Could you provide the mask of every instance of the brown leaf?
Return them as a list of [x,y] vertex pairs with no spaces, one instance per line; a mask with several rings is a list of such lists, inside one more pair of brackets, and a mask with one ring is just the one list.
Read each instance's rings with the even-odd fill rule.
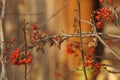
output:
[[50,41],[50,47],[53,47],[51,46],[55,45],[55,43],[52,39],[48,40]]

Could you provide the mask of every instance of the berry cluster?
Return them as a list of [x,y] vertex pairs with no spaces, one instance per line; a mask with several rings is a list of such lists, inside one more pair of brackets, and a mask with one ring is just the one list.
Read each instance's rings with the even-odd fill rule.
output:
[[38,40],[39,36],[38,26],[36,24],[32,24],[31,28],[33,33],[33,40]]
[[66,50],[67,54],[71,54],[75,52],[75,50],[73,50],[73,44],[71,43],[67,45]]
[[80,47],[80,42],[76,41],[75,41],[72,43],[67,44],[66,50],[67,54],[69,54],[76,53],[75,49],[79,49]]
[[91,55],[86,55],[86,60],[87,60],[84,65],[86,66],[84,67],[90,67],[94,69],[94,75],[96,76],[98,74],[101,67],[102,66],[101,63],[94,63],[93,58]]
[[32,24],[31,29],[33,30],[37,30],[38,28],[38,26],[36,24]]
[[107,6],[110,6],[114,8],[115,9],[119,8],[118,7],[118,3],[119,5],[118,1],[120,0],[116,1],[118,0],[107,0],[109,1],[103,0],[99,0],[101,3],[106,2],[106,3],[109,2],[108,4],[110,4]]
[[90,54],[86,54],[86,62],[84,63],[85,67],[90,67],[94,69],[94,75],[96,76],[98,73],[102,65],[100,64],[102,63],[95,63],[94,60],[93,55],[95,52],[95,48],[93,47],[91,47],[89,53],[90,51]]
[[[94,69],[95,69],[94,72],[95,77],[98,73],[101,67],[101,63],[95,63],[94,60],[93,56],[95,52],[95,50],[94,46],[91,46],[89,50],[89,53],[91,54],[86,54],[85,56],[86,60],[85,64],[84,62],[85,67],[90,67]],[[76,54],[76,50],[74,49],[79,49],[80,47],[80,43],[76,41],[75,42],[67,44],[66,50],[67,54],[75,54],[75,57],[77,55],[78,57],[78,54]]]
[[102,65],[101,63],[95,63],[94,68],[95,68],[94,75],[96,76],[99,72]]
[[41,39],[45,37],[46,37],[46,33],[44,32],[42,32],[44,31],[40,29],[40,28],[37,24],[33,23],[33,25],[32,23],[29,29],[29,31],[30,35],[28,35],[29,37],[29,44],[32,44],[29,46],[32,46]]
[[93,57],[93,56],[95,52],[95,48],[94,47],[90,47],[89,51],[90,53],[91,54],[86,54],[86,58],[85,56],[86,60],[86,61],[84,65],[86,66],[84,67],[92,66],[90,67],[94,68]]
[[104,25],[103,26],[103,21],[111,21],[112,20],[111,17],[112,11],[106,8],[101,8],[100,10],[96,12],[97,16],[95,17],[98,22],[97,21],[96,26],[98,29],[102,29]]
[[20,49],[19,48],[17,49],[12,52],[11,51],[10,58],[10,63],[14,65],[28,64],[32,62],[32,57],[28,51],[26,54],[27,55],[21,55],[20,53]]

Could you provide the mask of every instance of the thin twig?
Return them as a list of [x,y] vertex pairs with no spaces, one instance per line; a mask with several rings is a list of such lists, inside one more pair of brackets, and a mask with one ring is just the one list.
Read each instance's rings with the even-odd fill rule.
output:
[[82,39],[82,35],[81,31],[82,33],[81,27],[81,23],[80,19],[81,15],[80,8],[80,1],[78,0],[78,23],[79,29],[80,35],[79,33],[80,45],[80,50],[82,55],[81,58],[82,62],[82,66],[85,78],[85,80],[88,80],[86,71],[84,63],[85,63],[84,58],[84,54],[83,47],[82,43],[83,43]]
[[107,64],[102,64],[102,66],[114,67],[115,68],[120,69],[120,66],[119,65],[115,65]]

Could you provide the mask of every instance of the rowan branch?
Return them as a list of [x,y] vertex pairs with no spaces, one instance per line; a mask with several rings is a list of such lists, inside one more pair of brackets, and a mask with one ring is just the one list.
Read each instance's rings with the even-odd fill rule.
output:
[[8,80],[7,69],[6,70],[6,65],[5,61],[6,61],[4,57],[5,49],[4,37],[4,33],[3,29],[4,25],[4,20],[5,6],[6,0],[2,0],[2,8],[0,20],[0,41],[2,41],[4,42],[0,44],[1,53],[0,57],[2,58],[0,59],[2,64],[2,68],[1,79],[4,80]]

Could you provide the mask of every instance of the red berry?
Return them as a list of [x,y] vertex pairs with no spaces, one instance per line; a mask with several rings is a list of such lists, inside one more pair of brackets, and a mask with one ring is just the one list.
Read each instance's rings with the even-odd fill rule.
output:
[[103,23],[101,22],[97,22],[97,24],[96,24],[98,29],[102,29],[103,27]]
[[35,35],[33,38],[34,40],[38,40],[38,36]]
[[114,6],[113,6],[115,9],[118,8],[118,4],[114,3]]
[[96,20],[100,21],[100,16],[96,16]]
[[91,47],[90,49],[90,53],[93,54],[94,54],[95,50],[95,48]]
[[19,62],[21,65],[23,61],[21,60],[19,60]]
[[30,54],[31,53],[27,52],[26,55],[29,56]]
[[87,67],[89,66],[89,62],[85,62],[84,66]]
[[36,24],[32,24],[32,30],[37,30],[38,28],[38,26]]

